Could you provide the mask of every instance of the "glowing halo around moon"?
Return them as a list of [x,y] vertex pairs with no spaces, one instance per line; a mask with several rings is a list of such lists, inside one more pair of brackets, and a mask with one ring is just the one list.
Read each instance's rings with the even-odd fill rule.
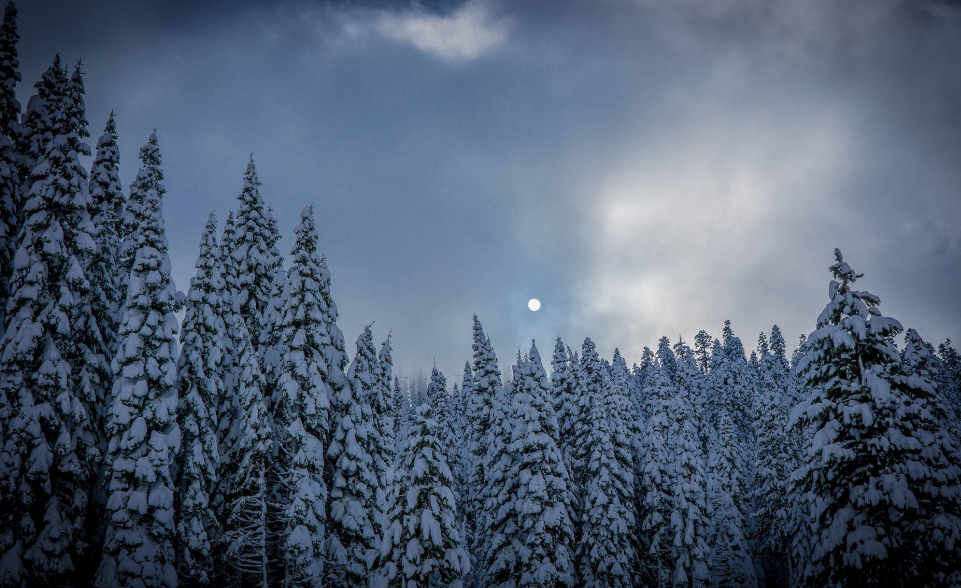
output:
[[531,298],[528,303],[528,308],[534,312],[538,311],[541,307],[541,302],[536,298]]

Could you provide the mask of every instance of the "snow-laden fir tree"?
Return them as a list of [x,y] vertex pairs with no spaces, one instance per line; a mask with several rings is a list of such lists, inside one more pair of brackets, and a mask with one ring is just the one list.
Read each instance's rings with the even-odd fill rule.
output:
[[[17,143],[19,139],[19,121],[21,105],[16,99],[15,86],[21,80],[17,48],[18,36],[16,24],[17,11],[13,3],[9,1],[4,10],[3,22],[0,26],[0,336],[4,330],[6,322],[5,311],[9,293],[9,282],[13,264],[13,259],[19,244],[17,238],[22,221],[22,204],[20,194],[20,179],[18,171]],[[0,434],[3,433],[4,422],[0,419]]]
[[88,498],[100,456],[94,410],[102,397],[108,372],[102,342],[92,311],[90,284],[85,274],[84,262],[94,249],[86,172],[77,157],[86,147],[73,120],[67,74],[57,59],[36,86],[46,97],[36,111],[43,115],[35,127],[44,129],[44,140],[32,171],[24,210],[26,219],[11,270],[6,331],[0,341],[0,396],[5,414],[4,446],[0,456],[0,579],[3,584],[67,584],[75,580],[74,569],[86,576]]
[[391,403],[394,422],[395,456],[399,456],[405,442],[410,427],[411,419],[409,400],[406,390],[401,385],[399,376],[394,376],[393,386],[391,394]]
[[769,353],[763,355],[760,368],[760,385],[755,417],[756,444],[755,449],[754,487],[751,493],[753,535],[755,539],[754,550],[765,573],[766,580],[771,583],[787,584],[789,580],[789,542],[793,532],[789,522],[788,485],[792,466],[795,462],[794,447],[788,436],[790,405],[793,394],[793,379],[787,357],[784,339],[778,325],[773,325],[770,337]]
[[266,307],[268,303],[277,270],[282,266],[283,260],[276,246],[280,237],[271,214],[260,194],[260,185],[252,155],[245,170],[242,192],[238,195],[239,207],[235,218],[236,232],[235,244],[232,252],[238,271],[231,278],[233,282],[230,286],[236,297],[240,313],[243,317],[254,342],[260,342]]
[[217,223],[212,211],[202,234],[199,257],[195,265],[197,271],[187,295],[186,310],[181,332],[181,352],[178,362],[178,396],[177,419],[181,434],[181,451],[177,460],[177,493],[175,497],[175,512],[177,519],[177,542],[178,568],[181,583],[192,586],[206,586],[214,582],[213,553],[215,541],[219,539],[219,523],[211,506],[211,495],[216,491],[217,469],[220,461],[216,423],[218,404],[225,393],[222,371],[226,357],[226,327],[221,313],[224,284],[220,271],[220,253],[216,238]]
[[[951,344],[952,340],[948,339],[939,345],[937,351],[937,358],[940,368],[936,374],[937,388],[943,400],[944,407],[947,414],[949,432],[953,435],[956,441],[961,442],[961,356]],[[961,461],[956,462],[961,466]]]
[[[696,400],[701,394],[701,375],[692,350],[680,340],[674,351],[677,362],[677,370],[675,376],[675,394],[668,403],[669,441],[673,462],[668,470],[671,475],[671,525],[673,537],[671,560],[674,566],[671,580],[673,586],[684,587],[707,586],[710,580],[708,565],[708,529],[703,452],[698,428],[700,421],[696,412],[700,403]],[[745,578],[736,586],[757,586],[751,569],[745,572]],[[729,584],[717,583],[718,587]],[[751,564],[750,559],[745,562]]]
[[666,371],[664,372],[672,383],[677,370],[677,360],[671,348],[669,339],[664,335],[658,342],[658,347],[655,353],[659,366]]
[[286,288],[287,282],[287,272],[283,267],[279,267],[276,271],[272,280],[269,298],[264,307],[262,322],[262,328],[258,345],[261,352],[261,363],[266,385],[265,392],[270,398],[270,407],[280,400],[276,396],[282,393],[276,385],[279,378],[282,359],[281,338],[283,332],[282,325],[284,308],[287,296]]
[[635,484],[632,506],[637,531],[633,534],[633,549],[638,556],[634,560],[635,566],[634,575],[640,575],[643,563],[639,555],[645,552],[647,548],[644,534],[639,532],[643,510],[643,492],[639,491],[640,482],[643,478],[644,461],[644,431],[640,409],[636,401],[642,396],[632,390],[634,382],[619,349],[615,348],[611,366],[611,380],[616,392],[615,399],[620,403],[616,409],[625,426],[632,453],[632,465]]
[[121,240],[124,197],[119,177],[119,151],[114,113],[110,113],[103,135],[99,138],[90,174],[89,190],[91,199],[91,214],[95,232],[96,252],[88,265],[91,284],[99,294],[96,298],[97,321],[111,355],[116,349],[116,333],[120,316],[120,307],[124,301],[120,298],[121,274],[118,259]]
[[387,524],[386,514],[387,510],[387,494],[392,483],[394,465],[396,460],[393,416],[390,402],[391,384],[393,369],[391,334],[382,343],[377,358],[377,377],[371,403],[374,423],[371,450],[375,471],[378,477],[378,483],[376,500],[378,517],[375,521],[375,536],[381,537]]
[[[36,94],[30,97],[20,119],[18,144],[16,149],[17,155],[17,176],[21,183],[19,191],[22,206],[26,205],[33,181],[32,172],[47,149],[47,145],[54,135],[53,128],[55,118],[52,114],[58,102],[66,91],[66,73],[58,53],[51,67],[46,70],[35,84]],[[17,221],[22,224],[26,222],[27,212],[21,208],[18,212]]]
[[[564,456],[565,464],[570,480],[570,490],[573,498],[575,481],[571,457],[572,443],[576,419],[578,395],[577,380],[575,370],[577,366],[570,361],[567,348],[559,336],[555,341],[551,362],[551,395],[554,401],[555,417],[558,423],[557,438],[558,446]],[[571,511],[570,516],[574,517],[575,513]]]
[[721,365],[721,371],[715,375],[716,387],[714,391],[722,396],[727,404],[730,413],[737,427],[741,442],[746,452],[753,435],[752,427],[753,415],[754,380],[751,369],[746,359],[742,341],[734,334],[730,321],[726,319],[723,330],[723,345],[725,361]]
[[273,507],[279,509],[283,524],[278,543],[286,571],[284,582],[288,586],[318,585],[322,580],[326,535],[327,479],[324,475],[325,453],[330,444],[332,426],[331,403],[335,392],[333,375],[340,370],[339,356],[331,352],[340,333],[329,331],[331,309],[323,293],[329,282],[327,268],[317,249],[319,241],[311,206],[302,211],[291,254],[292,264],[288,273],[280,323],[279,351],[280,361],[277,395],[274,404],[274,430],[277,435],[275,461],[269,470],[275,487]]
[[430,405],[425,403],[418,407],[406,441],[397,473],[398,477],[390,492],[389,517],[392,522],[383,539],[380,555],[376,563],[377,575],[371,583],[373,587],[386,586],[405,588],[460,588],[463,579],[469,572],[469,560],[455,521],[456,502],[451,471],[436,432],[438,425]]
[[[108,453],[111,458],[106,508],[108,520],[102,558],[95,583],[98,587],[133,586],[172,588],[177,585],[175,538],[173,465],[180,445],[181,434],[177,421],[177,345],[179,297],[170,275],[171,268],[162,212],[162,186],[152,186],[144,193],[142,205],[136,209],[137,243],[121,320],[118,351],[113,361],[115,378],[106,430],[110,438]],[[146,166],[161,163],[156,135],[152,134],[140,157]]]
[[267,473],[272,444],[267,405],[263,395],[264,381],[257,358],[244,321],[230,303],[223,305],[226,326],[229,369],[225,377],[226,393],[220,404],[221,425],[218,429],[218,439],[221,458],[218,475],[219,497],[215,504],[222,527],[218,566],[219,584],[268,587],[269,566]]
[[631,587],[636,563],[634,545],[636,530],[636,519],[634,513],[634,499],[635,485],[632,446],[621,410],[629,404],[625,391],[614,386],[610,371],[599,359],[592,340],[586,339],[582,348],[581,364],[583,368],[587,394],[593,399],[591,430],[588,443],[591,448],[587,468],[583,516],[577,548],[579,584],[588,587]]
[[646,380],[645,397],[648,416],[645,430],[642,490],[644,495],[641,527],[649,547],[644,555],[649,584],[659,587],[672,586],[673,563],[670,556],[674,538],[671,526],[673,492],[671,488],[672,475],[671,468],[673,451],[669,444],[671,402],[676,392],[666,370],[654,363]]
[[515,456],[516,462],[509,483],[516,502],[517,532],[511,540],[518,554],[515,575],[517,586],[550,588],[573,585],[574,575],[573,526],[570,516],[571,495],[569,478],[564,459],[557,442],[558,428],[553,406],[551,388],[536,346],[533,341],[524,363],[519,364],[519,384],[512,399],[513,426],[508,451]]
[[326,586],[348,588],[362,584],[368,577],[379,539],[376,535],[375,522],[377,515],[376,497],[379,481],[371,453],[374,422],[370,402],[377,384],[379,368],[370,330],[368,326],[356,341],[356,351],[347,376],[348,385],[333,397],[334,414],[339,418],[328,452],[328,459],[334,470],[330,492],[327,552]]
[[[141,228],[137,219],[146,214],[143,210],[147,194],[153,190],[163,195],[164,191],[163,182],[163,172],[160,166],[159,149],[154,142],[148,142],[148,146],[142,149],[140,154],[142,166],[129,190],[129,194],[124,211],[122,226],[123,239],[119,251],[118,260],[121,279],[121,299],[125,299],[129,275],[132,268],[139,240]],[[154,132],[151,141],[156,141]]]
[[811,519],[815,531],[807,575],[809,584],[825,586],[947,585],[947,573],[957,574],[961,533],[959,468],[948,459],[953,447],[938,418],[944,416],[929,375],[919,368],[921,349],[910,337],[903,361],[891,340],[902,329],[898,321],[880,314],[878,296],[851,288],[860,277],[843,259],[840,251],[835,249],[836,263],[831,266],[830,299],[806,343],[806,354],[797,367],[813,392],[792,414],[800,426],[809,425],[815,434],[807,440],[805,460],[797,475],[797,491],[813,495]]
[[434,364],[432,369],[426,394],[427,402],[431,405],[438,428],[436,435],[442,446],[449,456],[447,460],[449,464],[453,463],[453,454],[451,450],[456,444],[456,435],[453,425],[453,408],[450,394],[447,389],[447,380],[443,373]]

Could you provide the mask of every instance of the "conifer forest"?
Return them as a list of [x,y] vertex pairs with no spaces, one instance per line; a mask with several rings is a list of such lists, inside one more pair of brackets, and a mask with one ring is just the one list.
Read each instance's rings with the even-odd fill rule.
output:
[[86,111],[84,67],[56,58],[32,87],[21,83],[17,5],[6,3],[0,33],[0,569],[0,587],[143,588],[208,587],[419,588],[722,588],[961,587],[961,356],[949,340],[937,344],[890,316],[855,259],[825,247],[822,309],[812,310],[807,336],[787,339],[778,326],[743,341],[731,321],[679,337],[651,341],[639,357],[600,355],[593,341],[536,340],[517,353],[497,349],[471,308],[463,311],[463,373],[444,374],[434,366],[426,387],[412,387],[395,374],[391,335],[368,326],[358,333],[342,333],[322,241],[325,210],[308,204],[284,242],[250,156],[233,210],[206,218],[190,284],[174,284],[164,215],[165,189],[163,127],[144,138],[138,154],[124,154],[123,165],[138,169],[133,184],[121,185],[118,137],[125,123],[112,113]]

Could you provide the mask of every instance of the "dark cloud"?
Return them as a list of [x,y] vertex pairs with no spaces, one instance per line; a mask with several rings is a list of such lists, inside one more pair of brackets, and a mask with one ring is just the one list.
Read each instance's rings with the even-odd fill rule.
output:
[[[234,207],[247,152],[253,151],[288,249],[299,210],[314,201],[348,341],[373,319],[378,337],[393,329],[398,359],[410,371],[436,361],[454,379],[469,354],[470,314],[479,313],[506,369],[517,349],[536,337],[544,355],[557,334],[573,345],[589,334],[607,355],[619,345],[631,360],[661,335],[692,337],[699,327],[717,333],[727,317],[750,347],[758,331],[778,322],[791,337],[810,330],[825,301],[831,252],[838,245],[884,303],[883,308],[933,341],[961,334],[961,267],[961,14],[955,2],[856,1],[841,6],[827,0],[698,2],[657,1],[404,3],[40,2],[20,6],[24,78],[32,83],[58,50],[68,59],[83,57],[87,72],[88,112],[95,138],[111,107],[119,114],[124,181],[133,180],[137,149],[154,126],[160,134],[169,194],[165,205],[177,283],[186,289],[207,209]],[[525,309],[530,296],[543,300],[538,314]]]

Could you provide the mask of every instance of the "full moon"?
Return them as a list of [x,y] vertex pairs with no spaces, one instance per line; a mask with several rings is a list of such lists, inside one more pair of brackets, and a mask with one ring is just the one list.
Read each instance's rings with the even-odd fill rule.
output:
[[528,303],[528,307],[530,310],[535,312],[539,310],[541,306],[541,302],[536,298],[531,298]]

